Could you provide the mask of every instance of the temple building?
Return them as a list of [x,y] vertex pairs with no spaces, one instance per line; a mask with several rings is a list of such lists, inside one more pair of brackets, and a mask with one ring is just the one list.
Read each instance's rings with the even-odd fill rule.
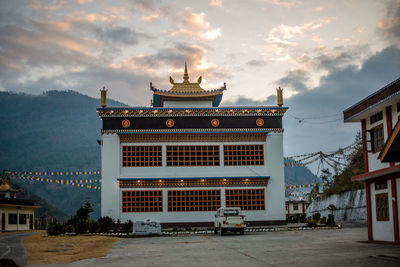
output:
[[171,90],[159,90],[150,82],[150,89],[153,93],[152,107],[106,107],[106,89],[101,90],[102,99],[101,106],[97,111],[102,120],[102,136],[101,149],[102,157],[101,216],[109,216],[115,219],[138,221],[150,220],[160,222],[163,227],[178,226],[209,226],[213,224],[215,211],[221,207],[240,207],[245,215],[248,225],[285,224],[285,207],[282,118],[288,108],[282,106],[282,89],[278,89],[278,105],[270,107],[264,106],[250,107],[219,107],[223,94],[226,89],[225,82],[222,87],[214,90],[204,90],[201,86],[202,77],[195,82],[190,82],[186,64],[182,83],[175,82],[170,76]]
[[400,125],[399,121],[400,115],[400,78],[399,78],[344,111],[344,122],[360,122],[362,136],[364,168],[365,173],[352,177],[352,181],[364,181],[366,186],[366,191],[368,230],[368,240],[372,242],[383,243],[392,243],[400,245],[400,227],[399,223],[400,219],[400,206],[399,204],[400,196]]

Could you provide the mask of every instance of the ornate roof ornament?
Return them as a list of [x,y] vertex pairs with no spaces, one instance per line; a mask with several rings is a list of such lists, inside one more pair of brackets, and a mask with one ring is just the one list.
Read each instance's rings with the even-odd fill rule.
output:
[[153,99],[153,107],[163,107],[163,101],[167,99],[180,99],[185,98],[185,100],[213,100],[213,106],[218,106],[221,100],[223,91],[226,90],[226,86],[225,82],[221,88],[213,90],[207,90],[203,89],[200,85],[202,81],[201,75],[197,80],[197,82],[190,82],[189,77],[187,66],[187,64],[185,61],[184,73],[183,78],[183,82],[179,83],[174,81],[174,80],[170,75],[169,80],[172,85],[172,88],[168,90],[160,90],[156,88],[150,82],[150,89],[154,92]]

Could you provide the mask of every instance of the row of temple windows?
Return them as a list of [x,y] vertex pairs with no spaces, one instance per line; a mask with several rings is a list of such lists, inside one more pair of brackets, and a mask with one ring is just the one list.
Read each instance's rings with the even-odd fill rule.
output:
[[[215,211],[221,207],[221,190],[168,190],[168,212],[190,212]],[[122,191],[122,212],[163,212],[163,203],[162,191]],[[265,210],[265,189],[230,189],[225,191],[225,199],[226,207],[239,207],[243,210]]]
[[[183,145],[177,146],[166,146],[166,165],[174,167],[191,166],[220,166],[220,151],[218,145],[195,145],[191,146]],[[162,146],[122,146],[122,167],[157,167],[162,166]],[[264,165],[264,147],[261,143],[260,145],[224,145],[224,166],[230,166],[257,165]]]

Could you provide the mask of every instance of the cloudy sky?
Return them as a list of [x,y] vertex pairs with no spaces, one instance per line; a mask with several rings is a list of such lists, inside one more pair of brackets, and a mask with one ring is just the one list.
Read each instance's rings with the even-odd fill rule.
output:
[[108,87],[110,97],[130,105],[149,106],[151,96],[149,81],[161,89],[169,89],[169,75],[179,81],[182,76],[184,61],[188,63],[190,77],[194,81],[199,75],[203,76],[203,87],[207,89],[218,88],[226,81],[228,89],[224,95],[222,105],[266,105],[275,104],[275,87],[284,87],[285,105],[290,108],[284,120],[285,132],[285,154],[290,155],[322,150],[331,150],[350,144],[360,126],[356,124],[344,124],[342,117],[343,110],[388,83],[400,77],[400,1],[356,0],[246,0],[159,1],[148,0],[126,1],[64,0],[58,1],[1,1],[0,12],[0,90],[38,94],[50,90],[73,90],[98,98],[101,86]]

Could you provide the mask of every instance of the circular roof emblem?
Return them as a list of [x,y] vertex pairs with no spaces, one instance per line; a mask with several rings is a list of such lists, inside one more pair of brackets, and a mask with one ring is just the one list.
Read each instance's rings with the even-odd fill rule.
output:
[[260,127],[264,125],[264,120],[262,118],[258,118],[256,121],[256,125]]
[[122,122],[122,127],[124,128],[128,128],[130,125],[131,124],[129,120],[128,119],[124,119]]
[[174,126],[174,120],[170,119],[169,118],[166,122],[166,126],[170,128]]
[[218,119],[212,119],[211,124],[213,127],[218,127],[220,123]]

